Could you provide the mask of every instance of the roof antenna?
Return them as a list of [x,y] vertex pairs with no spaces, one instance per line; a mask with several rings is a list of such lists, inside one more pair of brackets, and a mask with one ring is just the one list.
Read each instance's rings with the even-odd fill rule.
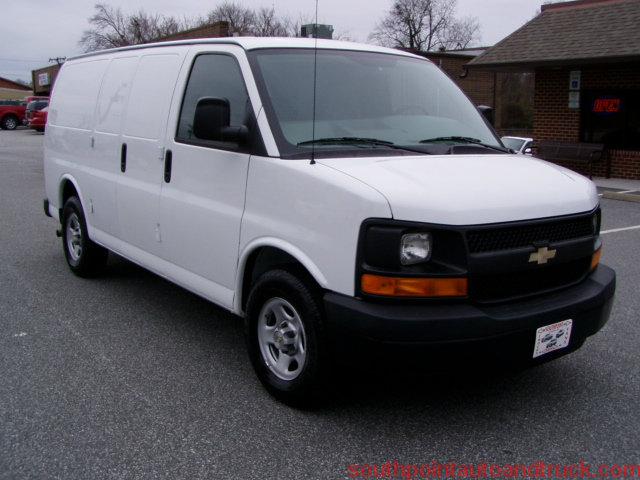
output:
[[314,50],[313,93],[312,125],[312,144],[311,159],[310,164],[313,165],[315,164],[315,137],[316,115],[316,98],[317,76],[317,52],[318,30],[318,1],[320,0],[315,0],[315,23],[312,30],[314,37]]

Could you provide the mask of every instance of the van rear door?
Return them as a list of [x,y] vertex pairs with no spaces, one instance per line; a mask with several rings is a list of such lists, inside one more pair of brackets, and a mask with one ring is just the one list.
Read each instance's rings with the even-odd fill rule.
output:
[[91,174],[88,178],[91,206],[91,222],[93,227],[112,236],[120,237],[119,225],[117,216],[116,189],[121,174],[119,157],[122,141],[123,118],[125,114],[133,79],[139,60],[139,55],[129,55],[112,59],[103,78],[96,107],[93,156],[91,164]]

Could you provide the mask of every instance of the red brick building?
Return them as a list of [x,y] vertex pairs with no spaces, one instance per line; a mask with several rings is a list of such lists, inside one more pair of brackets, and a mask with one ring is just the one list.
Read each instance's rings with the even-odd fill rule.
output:
[[429,59],[441,68],[470,98],[475,105],[484,105],[493,108],[494,126],[501,135],[513,135],[529,137],[532,133],[533,86],[532,75],[515,72],[500,72],[481,69],[468,69],[469,62],[485,52],[490,47],[478,47],[455,50],[450,50],[427,52],[412,52]]
[[[534,124],[534,139],[540,143],[551,141],[581,144],[605,144],[604,160],[594,164],[593,174],[605,176],[609,164],[611,177],[640,179],[640,0],[578,0],[569,2],[544,5],[540,15],[469,63],[469,67],[496,71],[535,71]],[[588,170],[587,164],[568,159],[557,162],[584,173]]]
[[157,41],[171,41],[193,39],[225,37],[230,36],[230,27],[228,22],[222,21],[182,31],[159,39]]
[[23,91],[25,90],[30,91],[30,87],[27,86],[23,84],[7,79],[0,77],[0,88],[6,89],[10,89]]
[[14,81],[0,77],[0,100],[22,100],[26,96],[30,94],[31,88],[29,87]]
[[468,71],[467,64],[472,60],[487,50],[487,47],[453,50],[422,52],[414,52],[429,59],[437,65],[452,78],[471,99],[477,105],[484,105],[495,108],[496,104],[496,99],[497,73],[486,70],[478,70]]

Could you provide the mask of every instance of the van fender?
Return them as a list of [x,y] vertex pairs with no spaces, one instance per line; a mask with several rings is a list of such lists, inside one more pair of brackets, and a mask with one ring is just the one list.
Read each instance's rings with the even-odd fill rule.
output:
[[[64,189],[63,184],[67,181],[71,182],[75,189],[78,194],[83,210],[85,207],[84,196],[77,180],[69,173],[64,173],[66,174],[61,175],[58,182],[58,189],[57,208],[61,211],[64,206],[63,203],[63,195]],[[88,217],[85,211],[85,220]]]
[[310,257],[297,247],[282,239],[275,237],[260,237],[249,242],[244,248],[239,257],[238,267],[236,277],[236,287],[234,297],[233,306],[234,314],[243,315],[242,304],[242,297],[244,274],[247,262],[253,252],[262,247],[271,247],[279,249],[290,255],[298,261],[309,273],[322,288],[327,288],[328,282],[326,278],[318,266],[312,261]]

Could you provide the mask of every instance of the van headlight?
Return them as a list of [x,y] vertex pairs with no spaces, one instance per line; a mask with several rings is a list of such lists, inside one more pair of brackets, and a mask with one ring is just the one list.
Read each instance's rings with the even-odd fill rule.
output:
[[432,237],[430,233],[410,233],[402,236],[400,250],[400,260],[402,265],[411,265],[426,262],[431,258],[432,248]]

